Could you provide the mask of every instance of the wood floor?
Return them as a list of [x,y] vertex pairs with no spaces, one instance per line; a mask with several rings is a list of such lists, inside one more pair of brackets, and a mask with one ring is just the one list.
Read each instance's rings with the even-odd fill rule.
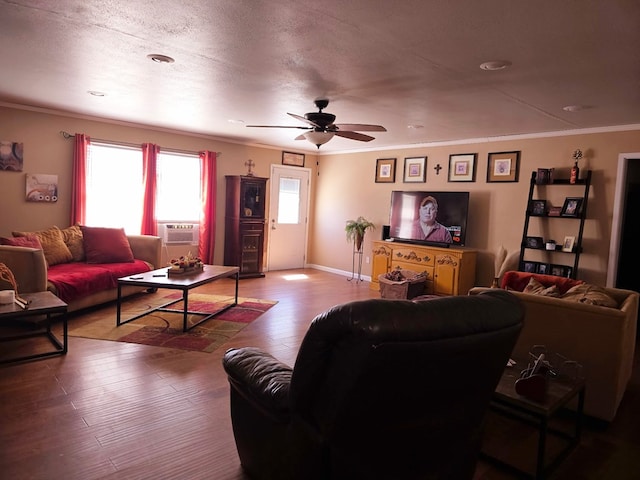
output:
[[[315,270],[269,272],[265,278],[241,280],[240,296],[277,300],[279,303],[229,341],[227,345],[210,354],[115,342],[69,337],[69,353],[65,356],[0,367],[0,479],[209,479],[222,480],[245,479],[235,449],[228,407],[229,388],[221,363],[223,353],[228,347],[255,346],[265,349],[286,363],[293,364],[300,343],[313,316],[334,305],[355,299],[378,298],[378,294],[369,289],[369,284],[348,282],[345,277]],[[640,367],[634,370],[634,378],[615,422],[607,427],[588,424],[581,445],[565,461],[553,477],[559,479],[640,479]],[[517,478],[484,462],[479,462],[475,480]],[[196,289],[202,293],[216,293],[228,287],[224,280]],[[74,315],[69,322],[83,322],[83,315]]]

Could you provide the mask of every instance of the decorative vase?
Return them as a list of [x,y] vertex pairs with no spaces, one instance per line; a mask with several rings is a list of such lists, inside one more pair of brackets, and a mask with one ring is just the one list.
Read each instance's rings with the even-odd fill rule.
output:
[[494,277],[493,281],[491,285],[491,288],[499,288],[499,279],[498,277]]
[[580,170],[578,166],[578,162],[576,160],[574,164],[575,165],[571,168],[570,177],[570,184],[574,184],[578,181],[579,177]]
[[356,251],[361,251],[364,235],[358,232],[357,231],[354,240]]

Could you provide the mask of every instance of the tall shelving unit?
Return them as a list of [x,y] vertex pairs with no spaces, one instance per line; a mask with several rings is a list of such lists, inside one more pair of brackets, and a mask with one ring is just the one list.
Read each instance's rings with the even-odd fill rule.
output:
[[[585,177],[576,181],[576,183],[570,183],[569,179],[554,179],[546,183],[537,183],[537,171],[532,172],[528,197],[519,261],[519,270],[563,276],[576,279],[580,256],[582,252],[582,245],[584,226],[587,215],[587,207],[592,175],[592,171],[588,170]],[[550,193],[549,189],[555,189],[563,186],[562,192],[580,192],[575,195],[564,199],[575,198],[581,199],[580,211],[575,215],[549,215],[549,210],[546,205],[547,198],[539,198]],[[556,244],[554,250],[546,250],[546,240],[539,235],[544,228],[544,222],[563,222],[563,227],[566,232],[576,233],[575,240],[571,251],[563,251],[563,243]],[[528,253],[537,250],[545,252],[538,255],[536,260],[530,259]],[[530,221],[532,217],[540,219],[537,229],[531,227]],[[545,201],[545,208],[541,211],[535,208],[541,201]],[[532,238],[542,238],[542,244],[528,241]],[[567,262],[565,257],[572,257],[572,261]],[[555,261],[559,256],[565,256],[559,261]],[[532,230],[535,235],[531,235]],[[544,261],[539,260],[544,257]]]

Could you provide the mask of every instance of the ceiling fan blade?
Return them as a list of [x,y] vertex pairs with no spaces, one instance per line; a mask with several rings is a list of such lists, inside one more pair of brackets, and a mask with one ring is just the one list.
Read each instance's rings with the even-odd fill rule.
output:
[[295,118],[314,127],[322,128],[321,127],[321,126],[312,121],[311,121],[304,117],[296,114],[290,113],[287,114]]
[[334,135],[354,140],[362,141],[367,142],[372,140],[376,137],[373,137],[363,134],[351,131],[343,131],[337,130]]
[[338,124],[334,125],[340,130],[349,131],[368,131],[387,132],[386,128],[380,125],[358,124]]
[[304,140],[307,138],[303,135],[305,134],[300,134],[299,136],[295,137],[295,140]]
[[304,129],[308,131],[309,127],[297,126],[286,126],[266,125],[246,125],[246,127],[263,128],[283,128]]

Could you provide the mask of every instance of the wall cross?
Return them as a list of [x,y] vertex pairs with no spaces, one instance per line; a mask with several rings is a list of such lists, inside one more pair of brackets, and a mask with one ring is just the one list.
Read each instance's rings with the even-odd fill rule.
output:
[[250,159],[244,163],[245,166],[249,168],[248,169],[247,176],[253,176],[252,167],[256,166],[255,165],[255,163]]

